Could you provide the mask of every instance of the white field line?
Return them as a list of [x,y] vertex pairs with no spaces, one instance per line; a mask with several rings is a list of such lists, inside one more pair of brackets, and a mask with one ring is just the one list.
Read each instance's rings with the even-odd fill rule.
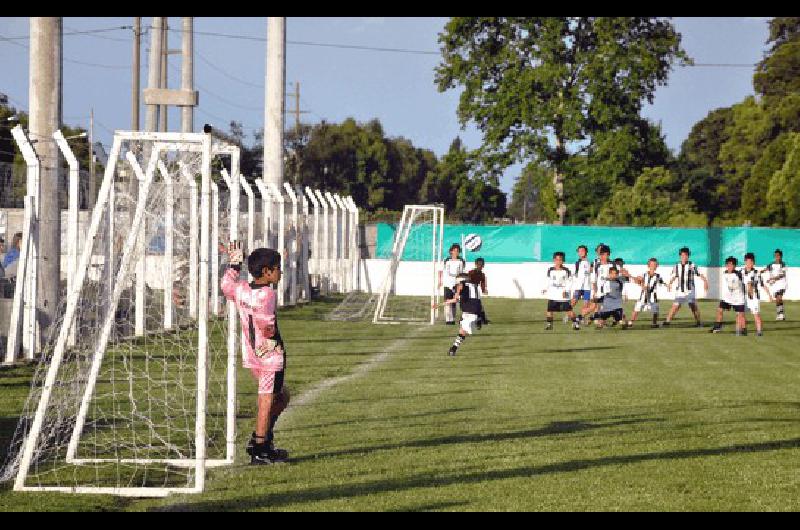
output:
[[289,406],[281,416],[284,421],[296,407],[301,407],[306,406],[312,403],[324,392],[340,384],[349,382],[363,376],[380,364],[384,362],[398,350],[407,345],[410,338],[418,334],[420,328],[414,326],[412,331],[406,335],[393,341],[386,349],[370,358],[365,362],[358,365],[352,372],[339,376],[331,377],[320,382],[296,397],[292,397]]

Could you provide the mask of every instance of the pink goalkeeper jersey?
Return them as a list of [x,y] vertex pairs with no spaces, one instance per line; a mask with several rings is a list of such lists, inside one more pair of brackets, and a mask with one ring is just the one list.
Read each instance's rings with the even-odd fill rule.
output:
[[[242,352],[244,367],[254,369],[278,372],[284,369],[284,357],[283,352],[275,349],[274,339],[276,330],[276,307],[277,297],[275,292],[269,285],[254,289],[245,281],[239,279],[239,271],[228,267],[221,282],[221,288],[226,298],[235,303],[242,325],[242,340],[245,347]],[[267,347],[266,351],[258,352],[265,343]]]

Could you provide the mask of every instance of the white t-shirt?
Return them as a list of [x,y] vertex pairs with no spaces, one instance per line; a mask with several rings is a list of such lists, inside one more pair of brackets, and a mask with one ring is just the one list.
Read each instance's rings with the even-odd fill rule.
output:
[[766,284],[771,290],[774,293],[780,290],[786,290],[787,286],[786,275],[786,266],[783,262],[779,263],[772,262],[761,273],[767,275]]
[[557,301],[570,301],[570,295],[569,287],[572,275],[568,269],[562,266],[561,270],[554,267],[550,267],[547,272],[547,296],[548,300]]
[[592,263],[587,259],[583,259],[576,261],[575,265],[573,282],[572,286],[574,291],[585,290],[587,291],[591,289]]
[[449,257],[444,260],[443,264],[442,285],[446,288],[453,289],[457,283],[457,276],[465,271],[466,263],[464,259],[459,257],[455,259]]
[[723,271],[722,277],[723,281],[722,300],[723,301],[731,305],[744,305],[745,301],[745,285],[742,273],[738,270],[734,270],[733,272]]

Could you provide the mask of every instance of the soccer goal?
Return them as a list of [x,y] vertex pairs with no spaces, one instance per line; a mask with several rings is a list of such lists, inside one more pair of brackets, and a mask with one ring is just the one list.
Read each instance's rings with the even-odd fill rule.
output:
[[[427,323],[434,324],[437,313],[436,306],[440,299],[438,284],[439,263],[441,259],[444,223],[444,208],[438,206],[406,205],[393,240],[392,252],[384,280],[379,291],[373,319],[373,323]],[[423,286],[424,295],[419,294],[420,286]]]
[[[212,140],[209,134],[117,132],[73,281],[57,322],[33,379],[32,388],[13,439],[0,479],[13,479],[16,491],[49,491],[140,496],[202,492],[207,468],[234,462],[236,319],[216,318],[219,308],[214,302],[218,286],[210,284],[216,268],[217,238],[220,200],[211,179]],[[238,233],[232,221],[231,233]]]

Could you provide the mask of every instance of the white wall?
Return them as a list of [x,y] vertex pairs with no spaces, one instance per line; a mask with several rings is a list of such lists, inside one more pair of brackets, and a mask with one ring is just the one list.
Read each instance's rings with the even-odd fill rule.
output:
[[[546,271],[552,264],[540,262],[487,264],[484,270],[487,277],[487,285],[490,296],[512,298],[544,298],[542,291],[545,285]],[[396,293],[402,295],[426,295],[430,293],[432,267],[430,263],[414,262],[401,262],[397,274]],[[364,261],[360,271],[361,289],[370,292],[378,292],[388,269],[389,260],[369,259]],[[718,299],[721,286],[721,273],[723,268],[701,268],[700,272],[709,278],[709,292],[705,291],[702,280],[698,280],[698,298]],[[785,298],[789,300],[800,300],[800,268],[791,266],[788,270],[788,288]],[[636,299],[640,293],[639,287],[632,283],[626,287],[625,293],[629,299]],[[640,275],[647,270],[647,265],[631,265],[626,267],[632,275]],[[672,265],[660,266],[658,270],[668,282]],[[658,292],[660,299],[672,299],[674,294],[661,287]],[[467,262],[468,270],[475,266],[473,262]],[[761,297],[766,300],[766,294]]]

